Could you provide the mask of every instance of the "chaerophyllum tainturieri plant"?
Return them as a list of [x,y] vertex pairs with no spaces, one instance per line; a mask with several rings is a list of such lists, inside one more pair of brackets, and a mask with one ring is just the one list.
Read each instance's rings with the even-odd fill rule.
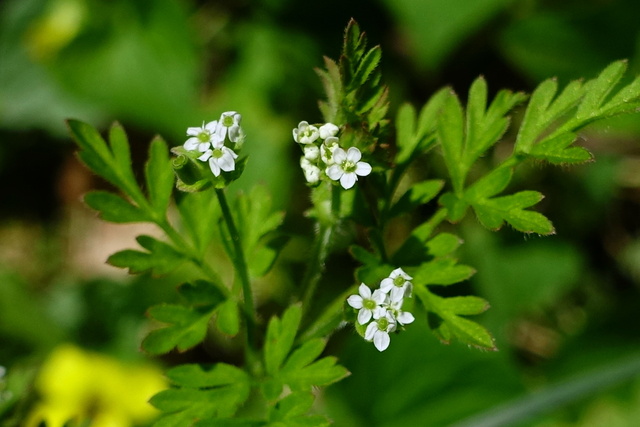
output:
[[[231,110],[187,129],[185,141],[170,149],[159,136],[150,145],[142,186],[135,180],[126,134],[117,122],[109,130],[108,143],[90,125],[70,119],[68,126],[80,149],[78,155],[91,170],[114,185],[119,192],[91,191],[84,199],[104,220],[118,223],[143,222],[156,224],[165,237],[138,236],[139,249],[126,249],[113,254],[107,262],[135,273],[164,275],[186,266],[184,281],[177,289],[181,302],[152,306],[147,314],[159,325],[142,341],[142,348],[152,356],[204,346],[211,352],[213,331],[242,341],[243,361],[235,363],[178,364],[165,371],[172,387],[155,395],[150,402],[162,412],[156,426],[220,425],[321,426],[330,424],[329,418],[312,410],[317,389],[345,378],[349,373],[335,357],[324,355],[326,341],[345,321],[377,352],[392,348],[395,337],[421,317],[444,343],[456,340],[478,349],[496,350],[492,335],[469,317],[486,311],[490,303],[476,296],[441,296],[436,289],[468,280],[475,269],[459,263],[454,254],[463,241],[449,230],[471,213],[489,230],[499,230],[505,223],[518,231],[546,236],[555,232],[551,221],[531,208],[544,197],[534,190],[507,191],[515,169],[528,161],[565,165],[592,161],[592,154],[575,144],[578,130],[596,121],[616,115],[635,112],[640,105],[640,78],[620,87],[627,62],[614,62],[592,80],[574,81],[561,89],[553,78],[542,82],[531,95],[502,89],[490,100],[486,81],[481,76],[470,86],[465,106],[449,87],[436,92],[419,110],[407,103],[399,107],[393,121],[388,118],[388,91],[379,72],[380,47],[368,48],[365,35],[353,20],[346,28],[342,53],[338,61],[325,58],[324,68],[317,70],[327,98],[319,104],[323,119],[292,124],[292,143],[300,146],[300,178],[307,183],[313,207],[306,213],[316,224],[306,269],[288,306],[268,318],[253,297],[256,281],[271,271],[288,239],[279,229],[284,214],[272,211],[267,191],[261,187],[228,200],[227,187],[248,168],[252,135],[244,135],[241,113]],[[349,237],[349,251],[358,264],[351,285],[335,295],[316,296],[328,290],[319,287],[328,255],[344,245]],[[509,154],[490,164],[487,152],[503,140],[511,142]],[[220,271],[211,247],[220,247],[233,267],[233,275]],[[426,165],[442,164],[443,175],[426,177]],[[427,216],[395,226],[419,207]],[[512,126],[510,114],[516,107],[525,112],[521,121]],[[344,233],[356,227],[360,233]]]

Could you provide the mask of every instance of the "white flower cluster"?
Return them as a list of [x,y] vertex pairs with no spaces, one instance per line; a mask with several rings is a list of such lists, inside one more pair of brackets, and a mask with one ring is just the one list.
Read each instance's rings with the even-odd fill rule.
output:
[[390,332],[394,332],[397,328],[413,322],[415,318],[411,313],[403,310],[404,299],[411,296],[412,291],[411,276],[407,275],[401,268],[397,268],[386,278],[381,281],[379,289],[372,292],[370,288],[363,283],[359,287],[359,295],[352,295],[348,297],[347,302],[350,306],[358,310],[357,321],[360,325],[364,325],[371,321],[367,326],[364,335],[365,340],[373,342],[376,348],[380,351],[387,349],[390,343]]
[[183,145],[186,150],[195,151],[202,153],[197,159],[208,163],[212,172],[216,177],[220,175],[221,171],[228,172],[235,170],[235,161],[238,156],[235,151],[225,145],[226,139],[235,144],[233,149],[237,150],[241,147],[244,141],[245,135],[240,125],[241,115],[234,111],[223,112],[219,120],[213,121],[206,124],[203,123],[202,127],[189,127],[187,130],[188,139]]
[[299,162],[308,183],[314,184],[320,181],[323,173],[332,180],[338,181],[345,190],[353,187],[359,176],[366,176],[370,174],[372,169],[368,163],[360,161],[362,156],[360,150],[355,147],[351,147],[346,150],[339,146],[339,140],[337,136],[339,129],[335,124],[327,123],[317,127],[301,120],[297,128],[293,128],[293,139],[302,146],[304,155]]

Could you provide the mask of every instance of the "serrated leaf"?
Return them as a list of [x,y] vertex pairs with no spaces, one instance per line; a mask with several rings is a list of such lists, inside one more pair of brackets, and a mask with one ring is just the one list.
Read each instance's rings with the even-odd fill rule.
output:
[[576,134],[570,132],[551,138],[546,138],[534,146],[529,153],[532,157],[546,160],[554,164],[571,164],[587,162],[593,159],[592,155],[589,151],[582,147],[569,147],[577,138]]
[[291,305],[284,313],[281,321],[277,316],[272,317],[267,328],[266,339],[264,347],[265,369],[267,374],[274,375],[278,372],[282,364],[292,348],[301,318],[302,311],[300,305]]
[[465,190],[465,199],[470,202],[493,196],[503,191],[509,183],[513,174],[513,168],[500,167],[495,169],[475,182]]
[[545,235],[554,233],[554,228],[550,221],[543,215],[536,212],[525,210],[525,208],[532,206],[539,202],[544,196],[536,191],[523,191],[518,193],[511,195],[476,201],[472,205],[480,222],[486,227],[490,229],[499,229],[504,220],[516,229],[522,232],[528,233],[532,232]]
[[303,368],[287,370],[283,369],[278,373],[278,377],[283,383],[289,385],[293,391],[306,391],[314,387],[327,386],[344,378],[350,374],[343,366],[338,365],[335,357],[327,356]]
[[469,279],[475,273],[475,269],[465,265],[457,264],[456,260],[448,258],[439,258],[420,265],[413,275],[414,283],[424,285],[448,285],[460,282]]
[[484,299],[474,296],[461,296],[457,297],[441,298],[440,305],[441,309],[448,311],[457,315],[476,315],[485,312],[489,307],[489,303]]
[[292,371],[298,369],[300,369],[314,361],[321,354],[325,347],[327,341],[317,338],[307,341],[289,355],[282,369],[286,371]]
[[220,207],[211,189],[206,191],[194,193],[183,193],[179,192],[176,194],[177,204],[182,219],[182,223],[188,235],[200,254],[204,254],[212,240],[216,236],[216,232],[221,216]]
[[493,337],[486,329],[477,323],[465,318],[453,315],[445,317],[445,322],[452,333],[456,338],[465,343],[482,349],[493,350],[493,351],[497,350]]
[[178,288],[179,293],[189,305],[195,307],[209,305],[214,306],[220,304],[225,300],[226,296],[222,289],[223,289],[222,285],[203,280],[195,280],[197,281],[181,284]]
[[459,237],[449,233],[440,233],[431,239],[426,243],[426,247],[429,255],[436,257],[444,256],[449,254],[456,250],[463,242]]
[[91,191],[84,196],[85,203],[91,208],[99,212],[100,218],[106,221],[117,223],[145,222],[150,220],[144,211],[140,209],[116,194],[104,191]]
[[438,199],[439,203],[446,208],[447,219],[452,223],[456,223],[460,221],[466,214],[469,204],[464,200],[458,197],[454,194],[450,192],[446,192]]
[[597,114],[606,97],[620,80],[625,72],[627,67],[627,61],[618,61],[611,64],[603,70],[597,78],[588,82],[585,95],[578,108],[576,116],[577,120],[586,119]]
[[462,162],[462,151],[464,140],[464,115],[462,107],[455,93],[450,92],[449,96],[443,102],[440,119],[438,123],[437,133],[443,153],[445,162],[455,191],[461,193],[464,185],[464,166]]
[[182,388],[165,390],[153,396],[150,400],[151,404],[165,413],[156,422],[153,426],[166,427],[180,427],[193,425],[196,421],[211,418],[221,418],[233,416],[241,404],[245,402],[249,395],[250,387],[249,382],[238,382],[224,386],[206,390],[194,389],[186,389]]
[[151,143],[149,149],[149,158],[145,166],[145,175],[149,201],[158,218],[163,218],[166,214],[174,184],[174,175],[169,156],[169,151],[166,143],[161,138],[157,137]]
[[371,74],[376,68],[380,61],[382,53],[380,46],[376,46],[369,50],[359,62],[354,76],[353,77],[353,84],[356,86],[362,86],[369,78]]
[[306,414],[311,408],[315,399],[313,394],[306,392],[295,392],[297,393],[292,393],[282,399],[270,410],[269,421],[273,422],[276,421],[282,421],[294,417]]
[[165,374],[171,382],[176,385],[185,388],[208,388],[241,383],[250,383],[250,376],[244,371],[237,367],[223,363],[218,363],[214,365],[206,368],[199,364],[185,364],[169,369]]
[[117,252],[109,257],[107,262],[115,267],[128,268],[131,273],[141,273],[147,271],[151,271],[155,274],[162,275],[172,272],[183,264],[186,260],[185,256],[179,252],[172,246],[149,236],[141,235],[136,239],[141,246],[149,251],[145,252],[134,250],[125,250]]
[[149,309],[149,315],[159,321],[170,324],[168,326],[151,331],[143,341],[142,344],[143,349],[149,353],[155,355],[164,354],[176,348],[180,351],[184,351],[189,349],[200,343],[205,337],[209,320],[213,313],[212,309],[200,311],[190,308],[178,305],[163,304]]

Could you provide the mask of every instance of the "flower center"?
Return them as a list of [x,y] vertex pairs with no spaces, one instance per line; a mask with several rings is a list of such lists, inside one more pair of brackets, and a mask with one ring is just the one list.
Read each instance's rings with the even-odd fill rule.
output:
[[345,173],[351,173],[355,172],[356,168],[357,168],[355,163],[351,161],[347,160],[345,160],[342,164],[342,168]]
[[197,137],[199,141],[203,143],[208,142],[209,142],[210,136],[209,132],[205,131],[203,131],[199,133]]
[[212,151],[212,157],[217,158],[221,158],[223,155],[223,153],[221,149],[217,148]]
[[363,307],[366,309],[370,310],[374,310],[377,306],[377,304],[374,300],[370,299],[365,299],[363,302]]
[[378,318],[377,323],[378,329],[382,331],[386,331],[389,325],[389,322],[387,318],[383,317],[379,319]]
[[402,287],[404,285],[405,281],[405,280],[402,276],[398,276],[393,279],[393,284],[398,287]]
[[227,127],[231,127],[234,123],[234,120],[232,116],[225,116],[223,120],[223,126]]

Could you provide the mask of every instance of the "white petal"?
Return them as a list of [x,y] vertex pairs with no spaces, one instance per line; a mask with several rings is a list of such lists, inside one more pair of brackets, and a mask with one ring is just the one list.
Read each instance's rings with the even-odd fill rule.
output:
[[335,136],[338,133],[339,129],[335,124],[330,123],[326,123],[319,128],[319,133],[321,138],[324,139]]
[[212,121],[208,123],[203,127],[203,128],[210,132],[210,133],[214,133],[216,130],[218,123],[217,121]]
[[320,154],[320,151],[318,147],[314,145],[309,145],[304,147],[303,152],[304,150],[304,157],[308,159],[309,160],[314,160],[318,158]]
[[359,311],[358,316],[358,322],[362,325],[366,324],[371,318],[372,316],[372,311],[364,308]]
[[208,160],[212,155],[213,154],[212,150],[207,150],[206,152],[197,158],[202,161],[204,161],[203,162]]
[[338,147],[334,149],[332,153],[333,159],[336,163],[340,164],[347,160],[347,155],[343,148]]
[[397,321],[403,325],[411,323],[415,320],[414,316],[411,313],[407,312],[402,312],[397,316]]
[[187,135],[197,137],[202,130],[204,128],[198,127],[189,127],[187,130]]
[[313,184],[319,181],[321,173],[321,171],[318,167],[314,166],[311,166],[306,169],[304,169],[304,173],[306,181],[309,183]]
[[377,320],[383,317],[386,317],[387,313],[387,309],[385,307],[379,306],[374,310],[373,314],[373,318]]
[[229,128],[228,134],[229,136],[229,140],[232,142],[237,142],[238,139],[240,135],[241,130],[240,126],[236,125],[234,125]]
[[359,162],[356,164],[356,168],[355,173],[360,176],[366,176],[370,174],[372,170],[372,168],[368,163],[364,162]]
[[376,331],[374,335],[373,340],[375,347],[381,352],[387,349],[390,343],[390,339],[389,334],[383,331]]
[[396,278],[394,277],[400,276],[404,278],[406,280],[412,280],[412,277],[405,273],[402,268],[397,268],[391,273],[391,277]]
[[391,291],[390,296],[390,300],[393,302],[397,302],[401,301],[404,297],[404,288],[400,287],[394,286]]
[[371,290],[368,286],[363,283],[360,284],[358,289],[360,296],[365,299],[370,299],[372,294],[371,291]]
[[354,173],[344,173],[340,179],[340,183],[344,189],[349,189],[353,187],[353,186],[357,180],[357,175]]
[[217,162],[216,161],[217,159],[213,158],[213,157],[209,159],[209,165],[212,172],[216,177],[220,175],[220,168]]
[[375,332],[379,330],[378,327],[377,322],[371,322],[367,327],[365,331],[365,335],[364,336],[365,340],[370,341],[373,339]]
[[379,290],[380,289],[383,292],[387,293],[394,287],[393,280],[390,278],[386,278],[381,281]]
[[378,304],[382,304],[385,300],[387,296],[387,294],[379,289],[378,289],[374,291],[372,296],[371,299],[372,299]]
[[350,147],[347,152],[346,155],[347,159],[352,162],[355,163],[359,162],[361,158],[361,154],[360,150],[355,147]]
[[192,137],[188,139],[187,140],[184,144],[184,148],[187,150],[193,150],[197,149],[197,148],[200,143],[199,139],[196,137]]
[[344,172],[340,167],[339,165],[335,164],[333,164],[327,168],[325,172],[330,179],[334,180],[338,180],[343,176]]
[[361,296],[357,295],[352,295],[348,298],[347,299],[347,303],[352,307],[356,309],[361,309],[363,306],[363,299]]
[[224,153],[222,157],[219,158],[217,162],[219,166],[223,171],[228,172],[235,170],[235,164],[234,159],[230,154],[226,153]]

